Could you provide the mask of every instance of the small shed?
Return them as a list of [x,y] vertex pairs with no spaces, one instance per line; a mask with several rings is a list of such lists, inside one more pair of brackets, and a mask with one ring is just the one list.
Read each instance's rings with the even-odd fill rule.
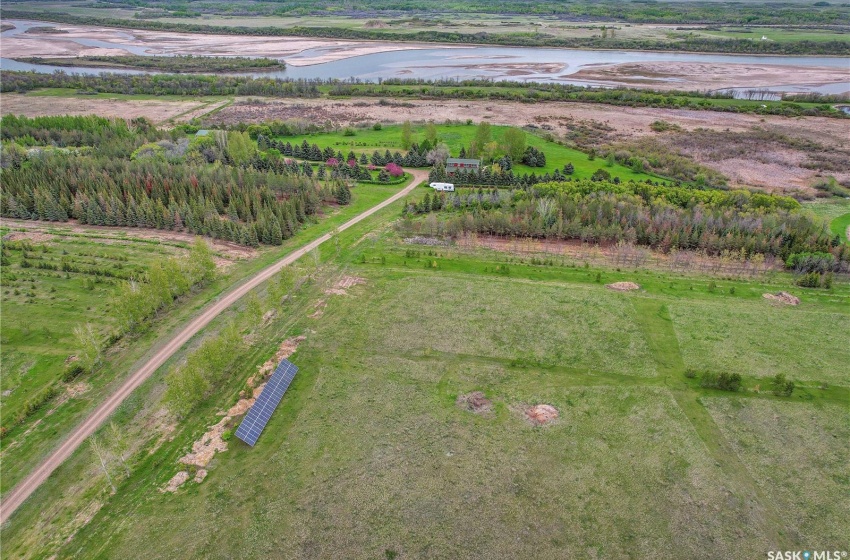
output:
[[210,130],[205,129],[201,129],[196,132],[195,136],[197,137],[201,137],[210,135]]
[[457,172],[467,173],[468,172],[478,172],[480,169],[480,159],[447,158],[446,167],[446,172],[451,175]]

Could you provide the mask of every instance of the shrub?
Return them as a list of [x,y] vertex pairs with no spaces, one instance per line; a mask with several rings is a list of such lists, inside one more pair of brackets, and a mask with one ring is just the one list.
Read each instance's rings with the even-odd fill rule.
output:
[[372,127],[373,130],[378,131],[382,130],[382,126],[381,123],[375,123]]
[[772,378],[771,383],[773,393],[777,396],[791,396],[795,388],[794,382],[786,379],[785,374],[780,373]]
[[707,372],[701,375],[700,386],[704,388],[712,388],[725,391],[736,392],[739,390],[742,384],[742,377],[736,373],[731,374],[725,373],[718,374]]
[[349,137],[357,135],[354,129],[350,127],[346,127],[343,132],[343,136]]
[[69,382],[73,380],[82,374],[86,372],[85,368],[79,361],[75,361],[68,365],[68,366],[65,370],[62,378],[63,382]]

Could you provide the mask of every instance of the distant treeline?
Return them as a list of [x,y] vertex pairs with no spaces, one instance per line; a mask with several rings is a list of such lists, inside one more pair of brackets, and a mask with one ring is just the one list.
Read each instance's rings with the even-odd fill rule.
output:
[[[567,84],[500,82],[485,80],[448,80],[432,81],[413,79],[388,79],[378,84],[315,79],[305,80],[258,78],[243,76],[144,74],[134,75],[107,73],[96,75],[2,71],[0,75],[0,91],[22,93],[41,88],[71,88],[80,93],[106,93],[160,95],[231,95],[266,97],[311,98],[321,96],[320,87],[327,87],[330,96],[358,96],[382,98],[437,99],[480,99],[531,102],[550,101],[596,103],[635,107],[651,107],[794,116],[827,116],[837,118],[850,118],[847,114],[832,107],[825,97],[823,104],[810,104],[818,97],[810,96],[806,105],[787,101],[758,103],[732,100],[727,93],[667,92],[622,88],[588,88]],[[713,102],[723,98],[723,103]]]
[[50,74],[31,72],[21,72],[1,71],[0,76],[0,91],[23,93],[34,89],[50,87],[75,89],[81,93],[107,93],[155,95],[191,95],[200,96],[235,95],[273,97],[316,97],[320,95],[317,82],[301,80],[286,80],[240,76],[153,74],[126,75],[128,74],[102,73],[98,75],[82,75],[57,72]]
[[31,57],[14,59],[19,61],[34,64],[46,64],[56,66],[90,66],[108,68],[124,68],[154,70],[165,72],[185,73],[211,73],[234,72],[269,71],[281,70],[285,68],[285,63],[277,60],[266,58],[229,57],[207,56],[156,56],[124,55],[122,56],[84,56],[72,58],[53,58]]
[[[850,41],[756,41],[748,39],[714,39],[688,35],[670,40],[650,40],[592,37],[561,38],[544,33],[467,33],[432,30],[403,32],[375,29],[332,27],[277,27],[273,26],[249,27],[166,22],[147,19],[121,19],[73,15],[62,13],[3,9],[2,17],[6,19],[35,19],[74,24],[211,34],[279,36],[313,37],[342,39],[417,42],[436,42],[536,47],[708,52],[746,54],[825,55],[850,55]],[[811,10],[795,11],[795,24],[811,22],[805,18],[819,11]],[[846,12],[836,12],[829,24],[848,17]],[[736,7],[727,10],[740,10]]]
[[552,16],[569,21],[600,21],[615,20],[652,23],[735,23],[744,25],[819,24],[848,22],[847,5],[820,1],[772,3],[721,1],[674,1],[639,0],[628,2],[613,0],[590,1],[536,0],[473,0],[461,2],[453,0],[360,0],[345,2],[343,6],[335,0],[247,0],[236,2],[162,2],[158,0],[113,0],[109,2],[94,2],[91,7],[113,8],[120,6],[132,11],[145,7],[146,12],[137,12],[136,17],[196,17],[200,15],[216,14],[236,16],[253,15],[301,16],[306,15],[330,15],[358,18],[392,17],[402,22],[413,20],[418,23],[431,21],[446,22],[446,13],[459,14],[468,19],[471,14],[486,14]]
[[[709,255],[736,254],[748,259],[757,254],[787,259],[793,254],[813,252],[828,253],[844,270],[850,257],[848,247],[829,231],[823,220],[799,209],[799,204],[791,198],[740,191],[700,191],[686,188],[637,183],[616,184],[608,182],[584,180],[540,185],[520,190],[491,189],[461,189],[454,193],[441,193],[417,203],[409,203],[404,211],[407,215],[440,212],[445,219],[421,225],[430,234],[456,236],[463,233],[554,239],[576,239],[591,243],[632,243],[667,252],[674,250],[703,250]],[[404,227],[416,227],[409,222]]]

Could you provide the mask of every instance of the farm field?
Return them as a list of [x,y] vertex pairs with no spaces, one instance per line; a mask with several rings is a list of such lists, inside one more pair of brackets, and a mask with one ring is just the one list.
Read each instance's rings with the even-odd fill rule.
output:
[[[540,175],[562,169],[568,163],[572,163],[575,169],[574,178],[579,179],[589,178],[596,170],[602,168],[625,181],[632,179],[636,180],[657,179],[657,177],[644,173],[637,173],[626,167],[615,163],[609,167],[603,158],[591,159],[587,154],[527,133],[526,137],[527,145],[543,151],[546,156],[546,167],[531,167],[514,161],[513,170],[515,174],[533,173]],[[348,151],[370,155],[376,150],[380,152],[401,150],[401,139],[402,129],[401,125],[387,125],[378,130],[367,128],[352,128],[354,136],[347,136],[344,131],[329,133],[318,133],[281,137],[277,139],[294,144],[299,144],[305,140],[310,144],[316,143],[320,148],[330,147],[335,150]],[[462,147],[468,150],[471,143],[475,136],[477,124],[437,124],[438,141],[447,145],[453,157],[457,157]],[[412,125],[414,143],[425,141],[425,124]],[[492,125],[492,136],[494,141],[499,142],[509,126]]]
[[[820,503],[848,489],[834,456],[847,440],[841,417],[850,397],[844,366],[850,356],[838,340],[822,353],[817,368],[790,375],[800,385],[791,397],[773,397],[758,371],[744,371],[744,389],[736,394],[703,388],[683,375],[695,356],[708,360],[717,334],[698,321],[679,320],[682,308],[727,315],[743,308],[762,322],[741,324],[776,338],[775,359],[759,366],[778,370],[802,348],[826,348],[820,322],[845,333],[850,292],[844,282],[830,292],[792,288],[804,304],[781,310],[760,295],[788,288],[791,279],[783,274],[721,283],[722,290],[708,290],[706,278],[674,276],[661,272],[586,268],[570,261],[541,266],[503,253],[405,245],[365,228],[342,235],[343,251],[323,252],[323,270],[286,311],[251,338],[261,341],[239,352],[242,366],[214,398],[139,464],[111,498],[97,466],[80,456],[60,471],[60,480],[92,479],[107,491],[94,491],[65,507],[103,506],[67,545],[54,541],[42,555],[122,557],[144,546],[148,557],[248,557],[411,556],[510,558],[529,553],[554,558],[592,552],[600,557],[652,556],[674,548],[692,559],[736,554],[754,558],[776,544],[789,549],[807,543],[829,543],[848,530],[846,517]],[[174,494],[157,492],[179,469],[176,461],[234,399],[245,380],[284,340],[297,335],[306,337],[290,359],[302,369],[254,449],[230,439],[228,451],[216,455],[202,484],[188,483]],[[51,518],[67,525],[69,513],[38,513],[49,488],[43,488],[2,533],[8,550],[19,553]],[[816,474],[796,478],[795,463],[778,457],[789,444],[797,457],[829,449]],[[561,416],[549,425],[534,427],[522,416],[526,406],[543,403],[556,407]],[[155,409],[158,378],[117,421],[128,422],[143,408]],[[457,397],[482,390],[490,410],[476,414],[457,404]],[[629,294],[609,291],[603,283],[636,280],[643,289]],[[342,291],[325,291],[345,277],[359,279]],[[782,430],[767,422],[777,414],[788,415]],[[754,455],[751,440],[762,440],[765,454]],[[806,498],[791,508],[791,487]],[[794,347],[782,346],[792,336],[800,340]],[[812,419],[792,428],[794,417]],[[756,424],[741,409],[762,419]]]

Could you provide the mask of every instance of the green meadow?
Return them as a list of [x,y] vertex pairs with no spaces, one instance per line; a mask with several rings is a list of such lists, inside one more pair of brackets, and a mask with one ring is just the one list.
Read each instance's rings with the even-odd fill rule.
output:
[[[637,173],[628,168],[616,163],[610,165],[602,158],[593,158],[585,153],[545,139],[531,133],[526,133],[527,145],[543,151],[546,156],[546,167],[530,167],[515,161],[513,168],[515,174],[533,173],[540,175],[563,168],[567,163],[572,163],[575,169],[574,178],[588,178],[598,169],[603,168],[610,172],[613,177],[620,177],[623,181],[654,179],[658,177],[644,173]],[[402,127],[398,125],[383,125],[379,131],[369,128],[350,128],[348,133],[341,131],[330,133],[318,133],[281,137],[277,140],[301,144],[305,140],[310,144],[316,144],[321,148],[331,147],[346,154],[351,150],[356,154],[365,153],[370,154],[376,150],[383,153],[387,150],[393,151],[402,151]],[[453,157],[457,157],[462,147],[468,150],[475,136],[476,124],[438,124],[437,129],[437,141],[447,145]],[[420,143],[424,141],[426,124],[417,124],[412,126],[413,132],[413,141]],[[492,139],[499,143],[506,130],[512,127],[492,125]]]
[[[773,548],[792,549],[811,542],[825,547],[850,529],[833,500],[850,488],[839,457],[848,435],[843,417],[850,399],[849,348],[840,341],[850,319],[850,287],[841,282],[829,291],[791,287],[792,277],[781,274],[742,280],[674,275],[662,271],[589,268],[567,257],[544,264],[507,253],[405,245],[387,230],[368,233],[398,210],[397,205],[323,249],[321,270],[289,301],[275,308],[272,322],[243,327],[246,345],[234,359],[242,365],[191,418],[184,419],[164,441],[156,431],[139,435],[143,450],[112,496],[89,451],[83,448],[2,530],[7,552],[24,557],[131,557],[142,548],[148,558],[327,557],[378,558],[428,557],[514,558],[522,555],[624,557],[663,556],[672,549],[689,558],[756,557]],[[291,359],[301,370],[254,449],[230,438],[228,450],[215,456],[203,483],[188,482],[174,494],[157,491],[180,469],[177,460],[235,401],[246,380],[288,337],[306,337]],[[131,430],[152,417],[162,390],[162,376],[158,373],[115,418]],[[743,374],[743,389],[736,393],[704,388],[684,373],[694,367]],[[523,412],[535,403],[555,406],[560,418],[543,427],[530,424]],[[799,384],[792,397],[774,397],[764,376],[784,372]],[[760,295],[790,289],[804,301],[798,308],[778,308]],[[492,406],[477,414],[458,404],[458,396],[481,390]],[[615,293],[603,285],[624,279],[640,283],[638,292]],[[347,275],[364,280],[340,294],[325,291]],[[81,529],[66,512],[91,507],[93,519]],[[81,494],[52,503],[51,496],[68,484]],[[795,458],[819,456],[813,471],[800,472]],[[53,538],[44,532],[50,522],[66,527]]]

